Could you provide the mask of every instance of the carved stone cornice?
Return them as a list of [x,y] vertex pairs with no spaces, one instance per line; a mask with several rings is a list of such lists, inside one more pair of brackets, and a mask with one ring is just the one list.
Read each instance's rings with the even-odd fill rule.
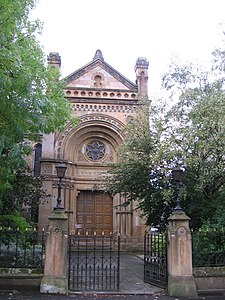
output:
[[86,102],[84,103],[80,103],[72,104],[73,111],[85,111],[99,113],[106,113],[110,112],[123,113],[133,114],[136,113],[137,109],[137,104],[132,105],[128,104],[130,105],[110,104],[90,104]]

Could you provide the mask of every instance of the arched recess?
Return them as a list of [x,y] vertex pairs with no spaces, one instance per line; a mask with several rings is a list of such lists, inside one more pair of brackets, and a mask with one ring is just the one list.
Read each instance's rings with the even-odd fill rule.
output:
[[[101,184],[101,177],[103,172],[108,168],[107,163],[117,161],[116,150],[120,146],[124,139],[124,124],[114,118],[100,114],[85,115],[81,117],[79,125],[73,128],[70,124],[63,133],[58,134],[57,140],[55,145],[56,157],[68,161],[68,166],[66,180],[72,182],[74,186],[73,190],[67,193],[65,206],[67,210],[71,212],[69,216],[69,228],[78,228],[82,234],[87,231],[90,233],[97,232],[111,232],[115,227],[113,223],[116,218],[113,208],[116,204],[112,196],[101,193],[101,189],[97,187]],[[104,156],[97,160],[91,160],[88,156],[86,150],[88,145],[94,141],[97,141],[104,145]],[[95,192],[91,190],[96,184],[97,188]]]
[[41,171],[40,160],[42,156],[42,144],[38,143],[34,146],[34,164],[33,162],[34,177],[40,177]]
[[[85,115],[81,117],[79,125],[73,128],[70,124],[63,133],[59,134],[55,146],[56,157],[59,158],[64,159],[73,163],[78,163],[85,160],[84,149],[81,148],[90,141],[95,139],[100,140],[105,143],[108,150],[105,157],[102,161],[108,162],[115,161],[115,156],[116,150],[123,141],[124,139],[124,132],[123,134],[124,125],[123,123],[114,118],[100,114],[93,115]],[[109,155],[111,150],[111,156]]]

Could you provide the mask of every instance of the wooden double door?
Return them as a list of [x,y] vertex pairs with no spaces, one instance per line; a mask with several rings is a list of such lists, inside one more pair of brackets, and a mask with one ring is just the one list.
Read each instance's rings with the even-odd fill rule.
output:
[[80,191],[77,201],[77,228],[81,235],[88,233],[88,235],[92,235],[96,232],[97,235],[101,235],[102,233],[107,234],[111,233],[113,229],[112,227],[113,215],[113,209],[112,196],[98,192],[84,191]]

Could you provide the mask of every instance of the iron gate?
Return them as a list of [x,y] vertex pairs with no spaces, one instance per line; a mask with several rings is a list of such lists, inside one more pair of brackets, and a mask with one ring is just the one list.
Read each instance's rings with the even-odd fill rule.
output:
[[69,235],[69,268],[68,281],[69,289],[73,291],[118,291],[119,287],[119,279],[120,275],[119,271],[120,267],[120,236],[106,235],[102,234],[101,236],[93,235],[92,236],[86,235]]
[[166,233],[161,233],[157,231],[151,231],[145,233],[144,242],[144,282],[164,288],[166,287],[167,283],[167,242]]

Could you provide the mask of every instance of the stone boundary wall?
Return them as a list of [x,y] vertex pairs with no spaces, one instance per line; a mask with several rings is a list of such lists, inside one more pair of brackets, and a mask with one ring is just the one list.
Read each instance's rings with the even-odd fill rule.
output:
[[17,268],[0,268],[0,290],[30,290],[34,290],[39,291],[40,287],[41,281],[44,275],[43,270],[39,269]]
[[195,280],[197,288],[198,294],[204,294],[208,293],[219,294],[224,294],[225,296],[225,266],[221,266],[223,267],[195,267],[193,270]]

